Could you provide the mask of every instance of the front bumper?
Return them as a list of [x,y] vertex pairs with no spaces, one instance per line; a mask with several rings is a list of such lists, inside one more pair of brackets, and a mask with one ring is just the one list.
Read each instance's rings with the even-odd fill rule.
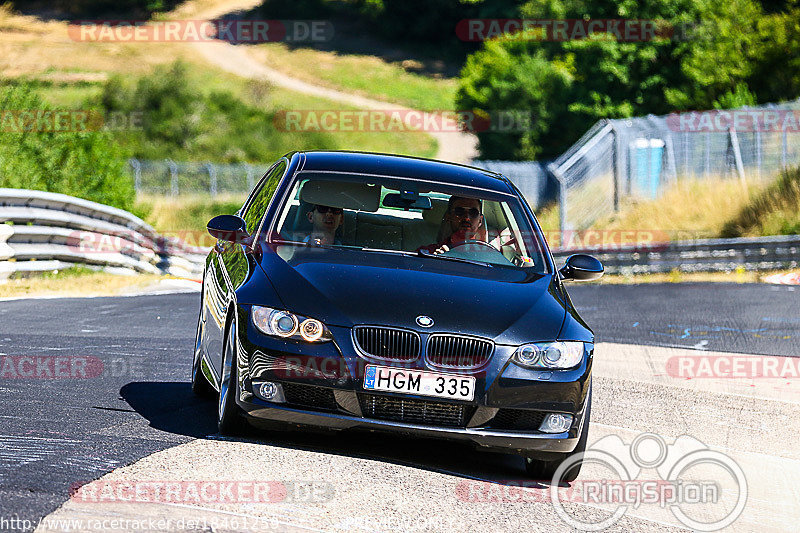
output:
[[[248,319],[250,313],[244,312],[239,327],[238,371],[239,383],[238,405],[251,419],[334,430],[356,429],[399,433],[415,436],[470,442],[479,448],[530,455],[572,452],[576,446],[581,433],[591,377],[593,345],[587,344],[582,364],[574,370],[547,372],[527,370],[509,362],[515,347],[497,345],[489,365],[477,372],[463,372],[476,378],[475,400],[467,402],[407,394],[367,391],[363,387],[363,370],[366,364],[376,364],[363,359],[354,351],[349,328],[329,327],[335,341],[321,344],[311,344],[272,338],[259,333]],[[365,413],[365,400],[368,396],[391,402],[402,414],[403,406],[428,404],[438,408],[460,410],[464,415],[460,423],[419,422],[400,419],[395,412],[391,418]],[[287,396],[287,403],[275,403],[262,400],[254,394],[253,382],[270,381],[309,392],[302,401],[293,401]],[[572,414],[573,422],[569,430],[557,435],[538,432],[538,423],[508,423],[509,413],[524,421],[534,421],[550,412]],[[427,366],[421,357],[411,368],[436,372],[441,371]],[[378,363],[387,366],[401,366],[388,363]],[[315,404],[315,398],[325,399]]]

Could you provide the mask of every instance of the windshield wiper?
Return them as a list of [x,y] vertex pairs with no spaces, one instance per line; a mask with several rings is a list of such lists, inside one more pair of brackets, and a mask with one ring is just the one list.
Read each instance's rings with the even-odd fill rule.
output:
[[417,255],[413,252],[411,252],[400,250],[391,250],[379,248],[364,247],[360,249],[363,251],[372,252],[386,253],[397,254],[408,256],[412,256]]
[[271,242],[275,244],[290,245],[294,245],[308,247],[330,249],[340,249],[363,250],[363,248],[359,246],[336,244],[321,244],[314,242],[294,241],[279,239],[273,239]]
[[495,266],[490,263],[480,261],[457,257],[450,256],[446,256],[441,254],[435,254],[425,249],[420,249],[417,255],[419,256],[464,263],[476,265],[491,268]]

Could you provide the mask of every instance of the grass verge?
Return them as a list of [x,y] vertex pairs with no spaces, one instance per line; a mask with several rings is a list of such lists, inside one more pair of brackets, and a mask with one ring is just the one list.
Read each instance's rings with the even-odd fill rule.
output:
[[307,48],[291,49],[282,43],[269,43],[250,47],[247,52],[264,64],[298,79],[327,87],[421,110],[429,111],[453,109],[457,80],[449,78],[434,78],[407,71],[417,63],[409,59],[396,64],[374,56],[338,53]]
[[657,199],[632,201],[622,206],[621,212],[600,221],[594,227],[598,229],[611,230],[656,230],[672,236],[674,240],[689,238],[711,238],[718,237],[728,220],[749,203],[751,196],[759,193],[763,188],[763,184],[749,184],[744,187],[736,180],[713,179],[703,180],[686,180],[679,181],[667,190]]
[[729,273],[715,272],[707,273],[698,272],[688,273],[673,271],[669,273],[629,275],[605,275],[596,282],[602,284],[638,284],[661,283],[759,283],[764,282],[764,278],[773,274],[786,274],[794,271],[785,270],[781,271],[753,272],[742,269]]
[[[245,196],[221,195],[215,198],[207,196],[188,196],[170,197],[141,195],[137,198],[134,209],[135,213],[154,227],[158,232],[170,234],[188,232],[198,232],[205,236],[207,222],[215,216],[222,214],[232,214],[239,210],[245,200]],[[189,244],[199,244],[201,241]]]
[[800,233],[800,167],[784,171],[774,183],[755,196],[732,217],[726,222],[721,231],[722,237],[739,237],[769,235],[791,235]]
[[0,284],[0,297],[4,298],[15,297],[70,297],[111,296],[135,292],[159,284],[161,280],[169,278],[163,276],[148,274],[142,274],[131,276],[100,272],[85,267],[77,266],[65,270],[42,274],[30,277],[6,280]]
[[[591,226],[591,230],[656,231],[672,240],[683,240],[727,236],[725,228],[730,227],[730,221],[744,217],[743,213],[756,214],[763,205],[784,206],[782,213],[790,212],[793,207],[796,215],[800,202],[800,179],[794,178],[794,200],[786,201],[780,200],[788,187],[766,186],[765,182],[749,183],[744,186],[736,179],[711,178],[703,180],[681,179],[663,192],[657,199],[632,199],[623,203],[619,212],[597,220]],[[558,203],[554,202],[537,210],[537,216],[544,231],[559,231],[559,210]]]

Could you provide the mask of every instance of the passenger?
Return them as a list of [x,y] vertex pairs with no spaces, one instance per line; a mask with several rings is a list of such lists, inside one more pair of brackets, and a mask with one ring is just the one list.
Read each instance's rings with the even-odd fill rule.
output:
[[337,229],[341,226],[343,219],[343,209],[339,208],[322,205],[314,205],[312,209],[307,212],[308,221],[312,223],[312,231],[310,235],[305,238],[303,242],[320,245],[340,245],[341,243],[336,234]]
[[448,202],[448,207],[443,217],[442,224],[443,233],[440,237],[440,242],[420,247],[417,251],[424,250],[435,254],[444,253],[454,246],[472,240],[486,242],[486,231],[483,226],[484,222],[482,211],[482,203],[480,199],[455,196],[451,196]]

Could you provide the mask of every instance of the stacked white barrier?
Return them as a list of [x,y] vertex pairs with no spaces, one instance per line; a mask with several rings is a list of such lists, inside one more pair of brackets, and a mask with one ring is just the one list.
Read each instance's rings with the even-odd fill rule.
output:
[[63,194],[31,190],[0,188],[0,279],[32,273],[63,269],[77,264],[113,269],[119,272],[161,273],[190,278],[199,279],[208,250],[188,245],[179,239],[163,237],[141,219],[124,210]]

